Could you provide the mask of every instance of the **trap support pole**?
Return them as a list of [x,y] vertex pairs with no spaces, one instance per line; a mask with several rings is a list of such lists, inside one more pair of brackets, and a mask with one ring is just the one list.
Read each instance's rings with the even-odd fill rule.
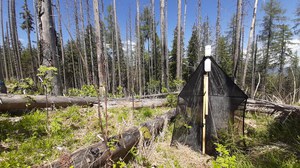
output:
[[209,88],[208,90],[209,82],[209,73],[211,70],[211,61],[209,57],[211,56],[211,46],[209,45],[207,46],[205,46],[205,54],[206,58],[204,62],[204,71],[205,71],[203,79],[204,80],[203,83],[203,110],[202,112],[203,116],[203,120],[202,137],[202,154],[205,154],[206,138],[206,118],[208,115],[208,105],[209,101],[208,97],[209,93],[208,94]]

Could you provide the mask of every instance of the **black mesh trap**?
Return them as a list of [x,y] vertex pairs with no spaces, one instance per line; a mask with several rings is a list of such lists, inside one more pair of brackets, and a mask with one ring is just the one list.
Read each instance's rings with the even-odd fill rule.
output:
[[[211,72],[208,73],[209,78],[208,79],[208,116],[206,116],[206,154],[214,154],[214,147],[213,143],[218,139],[218,134],[223,130],[228,130],[230,124],[234,123],[234,115],[238,115],[242,117],[244,122],[245,107],[247,96],[217,64],[213,58],[209,57],[211,59]],[[177,113],[178,114],[176,118],[172,138],[172,144],[179,143],[190,146],[193,150],[200,151],[202,150],[203,106],[203,78],[205,73],[204,68],[204,62],[207,57],[204,57],[197,69],[191,76],[189,81],[184,87],[178,96]]]

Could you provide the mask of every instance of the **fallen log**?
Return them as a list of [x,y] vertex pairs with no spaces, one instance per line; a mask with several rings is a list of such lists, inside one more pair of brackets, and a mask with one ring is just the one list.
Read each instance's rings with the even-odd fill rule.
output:
[[[157,99],[152,98],[154,99],[139,99],[141,100],[136,99],[134,102],[134,105],[135,109],[145,107],[160,107],[165,106],[167,102],[166,99],[161,99],[155,98]],[[117,108],[128,107],[132,107],[132,102],[131,100],[117,99],[110,99],[112,100],[108,100],[107,105],[108,108]],[[103,102],[100,103],[103,104]]]
[[264,100],[257,100],[249,99],[247,100],[246,111],[251,112],[261,112],[271,114],[273,114],[277,112],[288,113],[292,112],[295,113],[300,113],[300,106],[289,105],[285,104],[276,103]]
[[66,107],[72,105],[78,105],[82,106],[85,105],[90,106],[98,102],[97,98],[91,97],[75,97],[55,96],[47,96],[47,98],[43,95],[30,96],[26,95],[5,95],[1,94],[0,97],[0,112],[14,110],[23,110],[27,109],[30,110],[36,108],[57,107]]
[[[55,96],[50,96],[40,95],[12,95],[0,94],[0,112],[3,112],[17,110],[31,110],[35,108],[58,107],[65,107],[73,105],[85,106],[91,106],[94,104],[98,104],[98,99],[95,97],[77,97]],[[166,99],[155,99],[135,99],[134,104],[135,102],[135,108],[150,107],[158,107],[166,105]],[[132,102],[131,100],[125,99],[109,99],[107,103],[108,108],[123,107],[130,107]],[[103,106],[103,100],[101,100],[101,106]]]
[[[145,127],[149,132],[151,138],[148,137],[148,140],[156,137],[160,134],[163,128],[167,123],[165,121],[173,120],[177,114],[175,108],[165,114],[145,123],[141,124],[139,128],[137,127],[133,127],[129,129],[120,135],[111,137],[108,139],[108,143],[102,142],[97,143],[85,148],[80,149],[69,155],[63,155],[57,160],[49,164],[45,165],[37,166],[43,168],[55,168],[72,167],[76,168],[87,167],[95,167],[110,166],[111,161],[115,162],[119,160],[124,160],[130,156],[130,151],[132,147],[137,146],[141,138],[145,132]],[[147,140],[147,138],[143,140]]]

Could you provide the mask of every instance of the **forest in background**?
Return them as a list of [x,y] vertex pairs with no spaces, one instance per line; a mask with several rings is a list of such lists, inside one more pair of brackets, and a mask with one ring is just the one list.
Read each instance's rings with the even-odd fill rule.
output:
[[[117,11],[116,0],[112,0],[111,5],[105,6],[103,1],[78,0],[70,1],[55,0],[34,1],[34,11],[29,10],[27,0],[23,2],[22,11],[16,11],[15,0],[8,0],[8,22],[4,23],[3,14],[3,0],[1,0],[1,20],[0,25],[2,42],[0,48],[0,80],[5,80],[8,87],[12,86],[11,93],[16,93],[21,90],[27,90],[27,93],[40,94],[44,93],[41,89],[45,83],[49,82],[49,91],[54,95],[70,94],[75,89],[89,88],[90,85],[99,86],[101,92],[114,96],[123,96],[153,94],[180,90],[189,77],[194,71],[204,55],[204,46],[213,45],[213,57],[229,76],[252,97],[268,99],[277,99],[287,103],[294,103],[300,99],[300,81],[299,58],[296,52],[291,49],[292,37],[299,35],[300,11],[300,4],[294,8],[295,14],[294,18],[287,17],[280,1],[276,0],[267,0],[263,6],[264,14],[263,18],[258,25],[256,17],[258,0],[253,0],[253,9],[249,34],[245,33],[245,13],[246,0],[236,0],[236,11],[222,34],[220,22],[222,15],[221,11],[222,5],[221,0],[217,0],[217,16],[216,23],[212,26],[208,16],[202,17],[201,12],[203,6],[201,0],[197,0],[197,20],[193,23],[192,35],[187,44],[184,44],[186,21],[186,7],[189,1],[185,0],[170,1],[164,0],[157,1],[149,0],[149,5],[143,8],[140,7],[140,1],[136,0],[136,14],[135,18],[129,11],[126,27],[121,27],[117,21]],[[168,3],[178,3],[177,16],[177,25],[172,32],[167,32],[168,22],[167,18],[168,14],[167,7]],[[17,29],[23,29],[27,32],[28,43],[22,44],[19,38]],[[61,4],[67,5],[72,15],[62,16]],[[126,29],[126,39],[121,39],[120,29]],[[16,19],[19,15],[24,21],[18,26]],[[75,35],[72,34],[71,21],[75,23]],[[167,36],[173,35],[172,44],[168,44]],[[67,32],[70,38],[64,40],[63,32]],[[160,11],[155,11],[155,3],[159,3]],[[159,15],[159,20],[155,19],[155,15]],[[33,38],[31,32],[36,32]],[[92,3],[93,9],[89,8]],[[293,24],[289,24],[292,19]]]

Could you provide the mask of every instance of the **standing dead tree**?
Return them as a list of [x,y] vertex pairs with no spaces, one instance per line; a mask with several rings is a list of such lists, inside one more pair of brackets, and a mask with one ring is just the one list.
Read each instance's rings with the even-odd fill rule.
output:
[[176,46],[177,50],[176,56],[177,54],[176,61],[176,78],[179,80],[183,79],[182,78],[182,70],[181,61],[182,63],[181,58],[182,60],[181,51],[181,0],[178,0],[177,3],[178,7],[177,16],[177,48]]
[[253,51],[254,42],[253,38],[255,34],[254,35],[255,30],[256,16],[258,1],[259,0],[255,0],[255,3],[253,9],[253,13],[251,25],[249,35],[247,47],[246,59],[243,72],[242,83],[242,88],[246,87],[245,86],[246,77],[247,73],[248,64],[250,57],[252,49]]
[[[52,6],[51,0],[46,0],[42,1],[38,1],[39,5],[38,11],[39,15],[41,21],[39,27],[41,35],[40,39],[42,44],[42,53],[43,57],[42,62],[43,65],[48,67],[51,66],[58,67],[59,63],[58,64],[58,59],[56,53],[56,37],[54,23],[53,21]],[[52,84],[53,88],[52,93],[55,95],[62,95],[61,84],[58,76],[54,74],[54,78],[52,80]]]
[[243,0],[237,0],[237,10],[236,25],[236,29],[235,42],[234,57],[233,61],[234,59],[233,75],[235,79],[236,77],[238,66],[240,55],[240,51],[241,35],[242,18],[242,8]]

